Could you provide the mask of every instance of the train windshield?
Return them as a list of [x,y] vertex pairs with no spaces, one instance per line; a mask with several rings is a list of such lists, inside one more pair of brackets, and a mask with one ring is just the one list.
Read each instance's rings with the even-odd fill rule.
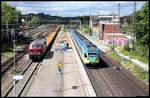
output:
[[97,51],[95,50],[88,50],[88,56],[91,57],[96,57],[97,53]]
[[42,46],[38,44],[35,44],[30,47],[32,48],[40,48]]
[[96,57],[96,53],[88,53],[88,56],[91,57]]

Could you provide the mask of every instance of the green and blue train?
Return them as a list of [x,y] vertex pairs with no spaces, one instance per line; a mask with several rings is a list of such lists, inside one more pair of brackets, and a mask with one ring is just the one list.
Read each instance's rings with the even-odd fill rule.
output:
[[74,30],[76,29],[70,28],[69,30],[71,33],[75,41],[79,54],[84,64],[95,64],[99,63],[99,50],[96,45],[95,45],[90,41],[82,35],[77,31]]

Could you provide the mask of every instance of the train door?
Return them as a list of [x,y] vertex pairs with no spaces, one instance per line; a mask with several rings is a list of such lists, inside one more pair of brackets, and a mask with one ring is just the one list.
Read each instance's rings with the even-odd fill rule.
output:
[[84,51],[84,58],[87,58],[87,55]]

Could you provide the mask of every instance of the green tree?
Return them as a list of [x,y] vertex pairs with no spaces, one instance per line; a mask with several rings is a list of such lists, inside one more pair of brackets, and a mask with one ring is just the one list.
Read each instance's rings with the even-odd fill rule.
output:
[[149,2],[147,1],[142,7],[136,14],[137,14],[136,17],[136,23],[135,32],[137,40],[137,43],[141,45],[146,48],[148,53],[149,47]]
[[[10,35],[11,34],[6,34],[6,22],[9,24],[13,24],[15,21],[14,17],[12,16],[14,16],[15,8],[4,1],[2,1],[1,4],[1,30],[2,34],[1,32],[1,38],[6,38],[4,37],[8,38],[6,36]],[[11,26],[13,25],[9,25],[8,28],[9,28],[13,27]],[[11,29],[9,29],[8,33],[10,30]]]
[[[140,51],[138,53],[143,56],[143,55],[146,56],[146,55],[149,56],[149,2],[147,1],[141,8],[140,10],[135,12],[135,17],[136,15],[135,19],[136,19],[134,26],[134,33],[136,36],[136,40],[135,45],[139,47],[136,51]],[[126,27],[130,29],[132,28],[133,16],[133,14],[129,15],[127,18],[126,16],[126,21],[124,21],[124,25],[128,26]]]
[[15,8],[3,1],[2,0],[1,7],[2,5],[1,12],[1,25],[2,27],[5,26],[7,20],[9,23],[14,22],[14,19],[13,19]]
[[31,21],[28,22],[28,24],[29,26],[36,25],[39,23],[40,20],[41,22],[41,18],[35,16],[35,17],[32,18]]
[[[16,30],[17,31],[18,31],[19,25],[22,24],[21,21],[21,12],[16,10],[15,7],[12,6],[7,3],[8,2],[2,1],[1,4],[2,8],[1,6],[1,33],[2,31],[1,35],[1,39],[3,39],[7,41],[8,41],[8,38],[10,43],[11,41],[11,37],[10,30],[11,28],[15,28]],[[7,32],[6,29],[6,25],[7,27]]]
[[135,32],[137,36],[137,40],[142,44],[144,45],[148,45],[149,37],[149,4],[150,3],[146,2],[139,11],[138,13],[137,11],[137,18],[136,16],[137,19],[136,24],[136,28]]

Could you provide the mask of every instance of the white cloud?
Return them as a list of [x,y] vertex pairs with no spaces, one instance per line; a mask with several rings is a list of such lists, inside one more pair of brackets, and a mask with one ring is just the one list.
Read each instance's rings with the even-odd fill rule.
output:
[[118,3],[123,4],[130,3],[132,1],[114,1],[114,3],[120,4]]
[[[67,13],[75,15],[84,14],[89,15],[89,12],[92,12],[92,15],[97,15],[98,13],[98,12],[102,14],[108,14],[114,12],[118,12],[118,3],[120,3],[120,8],[121,14],[128,13],[126,12],[130,12],[134,9],[133,8],[134,1],[106,1],[89,1],[83,2],[85,1],[69,1],[71,2],[65,1],[66,2],[62,1],[61,2],[55,1],[56,2],[48,1],[39,1],[21,1],[17,2],[13,1],[9,1],[9,4],[14,5],[12,6],[16,5],[19,10],[23,12],[21,13],[38,13],[42,12],[52,14],[60,14]],[[137,2],[137,9],[141,8],[141,6],[145,3],[141,2]]]

